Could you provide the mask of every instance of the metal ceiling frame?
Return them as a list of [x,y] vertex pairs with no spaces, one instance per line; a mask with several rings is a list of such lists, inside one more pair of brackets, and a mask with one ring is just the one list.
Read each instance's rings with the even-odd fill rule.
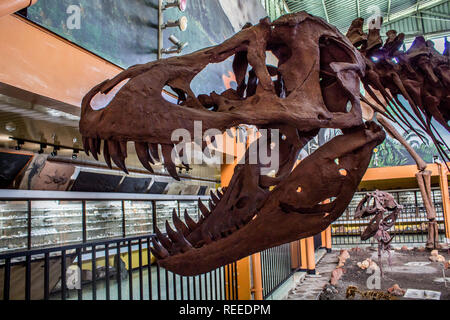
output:
[[[450,21],[450,13],[437,12],[433,12],[433,8],[449,2],[449,0],[430,0],[425,2],[424,0],[417,0],[412,4],[403,9],[396,11],[396,7],[398,8],[399,3],[388,0],[384,1],[380,0],[373,3],[377,5],[383,6],[386,11],[381,13],[383,16],[383,29],[389,28],[389,26],[397,22],[402,23],[411,19],[415,20],[417,26],[416,30],[407,29],[401,31],[407,35],[407,40],[414,36],[422,35],[428,38],[448,35],[450,30],[439,30],[439,27],[430,29],[430,22],[426,21],[433,20]],[[333,24],[338,11],[329,11],[334,7],[327,6],[327,0],[282,0],[283,4],[292,12],[297,12],[309,8],[315,12],[312,14],[321,15],[328,22]],[[354,0],[352,7],[346,11],[352,13],[346,15],[353,18],[355,14],[359,17],[364,16],[363,9],[367,3],[360,0]],[[345,26],[342,26],[342,20],[341,26],[337,26],[345,33]],[[366,33],[369,30],[366,24],[363,29]],[[350,26],[351,22],[350,20],[347,25]],[[355,12],[352,12],[353,8]]]

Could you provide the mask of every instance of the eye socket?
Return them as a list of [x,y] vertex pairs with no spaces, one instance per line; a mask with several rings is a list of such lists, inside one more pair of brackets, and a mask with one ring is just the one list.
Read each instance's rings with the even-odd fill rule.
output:
[[248,201],[248,197],[244,197],[240,198],[236,204],[236,208],[238,209],[241,209],[245,207],[246,206]]

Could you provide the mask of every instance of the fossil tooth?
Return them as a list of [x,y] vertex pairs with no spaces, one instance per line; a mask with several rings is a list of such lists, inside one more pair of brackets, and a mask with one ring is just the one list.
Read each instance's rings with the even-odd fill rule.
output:
[[150,247],[151,252],[159,259],[163,259],[169,256],[169,252],[163,247],[159,245],[158,241],[154,238],[152,238],[152,241],[153,247]]
[[157,238],[162,245],[168,250],[170,250],[172,247],[172,242],[166,235],[162,234],[158,227],[156,225],[155,227],[155,231]]
[[197,224],[189,215],[186,209],[185,208],[184,215],[185,221],[190,231],[196,230]]
[[127,174],[129,173],[126,167],[125,162],[125,158],[124,158],[122,153],[118,142],[113,140],[108,140],[108,148],[112,159],[117,166]]
[[173,209],[172,218],[174,224],[177,230],[178,231],[182,233],[184,237],[188,236],[190,232],[188,228],[177,215],[176,211],[177,210]]
[[107,165],[110,169],[112,169],[111,158],[109,151],[108,144],[108,143],[105,139],[103,146],[103,153],[104,159]]
[[219,199],[222,199],[223,197],[223,193],[218,190],[217,189],[217,194]]
[[199,198],[198,202],[198,206],[204,218],[207,218],[210,214],[210,212]]
[[83,148],[87,156],[89,156],[90,149],[89,142],[88,138],[83,136],[82,138]]
[[98,154],[96,144],[96,139],[94,138],[88,138],[89,148],[95,160],[98,160]]
[[180,246],[182,252],[185,252],[193,248],[192,247],[192,246],[186,238],[179,232],[174,231],[170,226],[170,225],[166,219],[166,230],[169,237],[172,241],[174,243],[175,243]]
[[206,232],[202,232],[202,237],[203,241],[207,244],[209,244],[213,242],[211,233],[207,231]]
[[152,161],[150,156],[148,147],[147,143],[143,142],[135,142],[135,148],[138,158],[142,164],[149,172],[154,173],[154,172],[149,162]]
[[215,208],[216,207],[214,203],[210,200],[208,200],[208,204],[210,211],[213,211]]
[[167,144],[163,144],[161,145],[162,149],[162,152],[164,160],[164,165],[169,173],[175,180],[180,181],[180,178],[177,173],[175,164],[173,163],[171,155],[173,147]]
[[219,202],[219,198],[217,198],[217,197],[211,189],[210,192],[211,198],[213,201],[215,205],[216,203],[216,206]]
[[125,141],[121,140],[120,142],[119,140],[120,149],[122,154],[124,158],[127,158],[127,141]]
[[156,161],[160,161],[159,153],[158,148],[158,144],[152,143],[150,143],[149,146],[149,152],[152,158]]

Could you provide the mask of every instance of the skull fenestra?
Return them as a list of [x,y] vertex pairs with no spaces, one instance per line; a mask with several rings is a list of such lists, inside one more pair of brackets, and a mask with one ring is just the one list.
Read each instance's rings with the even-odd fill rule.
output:
[[[152,250],[160,265],[183,276],[203,273],[265,249],[319,233],[339,217],[346,208],[370,162],[373,148],[384,140],[385,132],[374,122],[363,122],[360,105],[360,80],[364,75],[366,66],[364,60],[352,43],[335,28],[319,18],[301,12],[284,16],[273,22],[263,19],[255,26],[248,26],[222,44],[182,56],[169,58],[131,67],[110,80],[106,80],[89,91],[83,100],[80,127],[85,150],[97,158],[103,141],[103,153],[106,163],[111,167],[111,160],[126,172],[127,142],[134,141],[137,155],[145,168],[152,172],[152,163],[160,158],[168,172],[177,180],[178,176],[171,154],[176,149],[170,135],[173,130],[183,128],[194,134],[194,121],[202,121],[203,131],[213,128],[223,131],[240,124],[253,125],[260,129],[278,130],[284,138],[279,141],[279,171],[270,176],[261,174],[263,164],[237,164],[229,186],[216,194],[212,194],[209,209],[200,202],[201,218],[196,222],[186,214],[184,223],[174,212],[173,221],[175,228],[166,223],[166,234],[157,231]],[[222,62],[232,56],[237,89],[229,89],[220,94],[195,95],[189,86],[193,78],[209,64]],[[322,128],[338,128],[343,132],[294,166],[301,150]],[[97,95],[106,94],[123,81],[127,81],[105,108],[95,111],[91,106],[91,100]],[[170,103],[161,96],[164,86],[170,86],[178,96],[178,104]],[[276,67],[266,65],[266,52],[270,52],[279,60]],[[332,197],[331,203],[321,203]],[[157,153],[160,144],[162,157]]]

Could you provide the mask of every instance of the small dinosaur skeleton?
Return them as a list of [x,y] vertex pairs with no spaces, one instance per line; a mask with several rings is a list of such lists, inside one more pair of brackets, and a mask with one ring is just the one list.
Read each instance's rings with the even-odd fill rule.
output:
[[387,231],[394,225],[403,207],[397,203],[391,194],[383,191],[376,190],[376,191],[367,193],[359,203],[355,211],[354,218],[357,219],[363,218],[374,215],[366,228],[363,232],[361,238],[363,241],[373,237],[378,241],[378,257],[381,274],[382,276],[382,263],[381,258],[382,252],[387,251],[390,255],[390,244],[393,239]]

